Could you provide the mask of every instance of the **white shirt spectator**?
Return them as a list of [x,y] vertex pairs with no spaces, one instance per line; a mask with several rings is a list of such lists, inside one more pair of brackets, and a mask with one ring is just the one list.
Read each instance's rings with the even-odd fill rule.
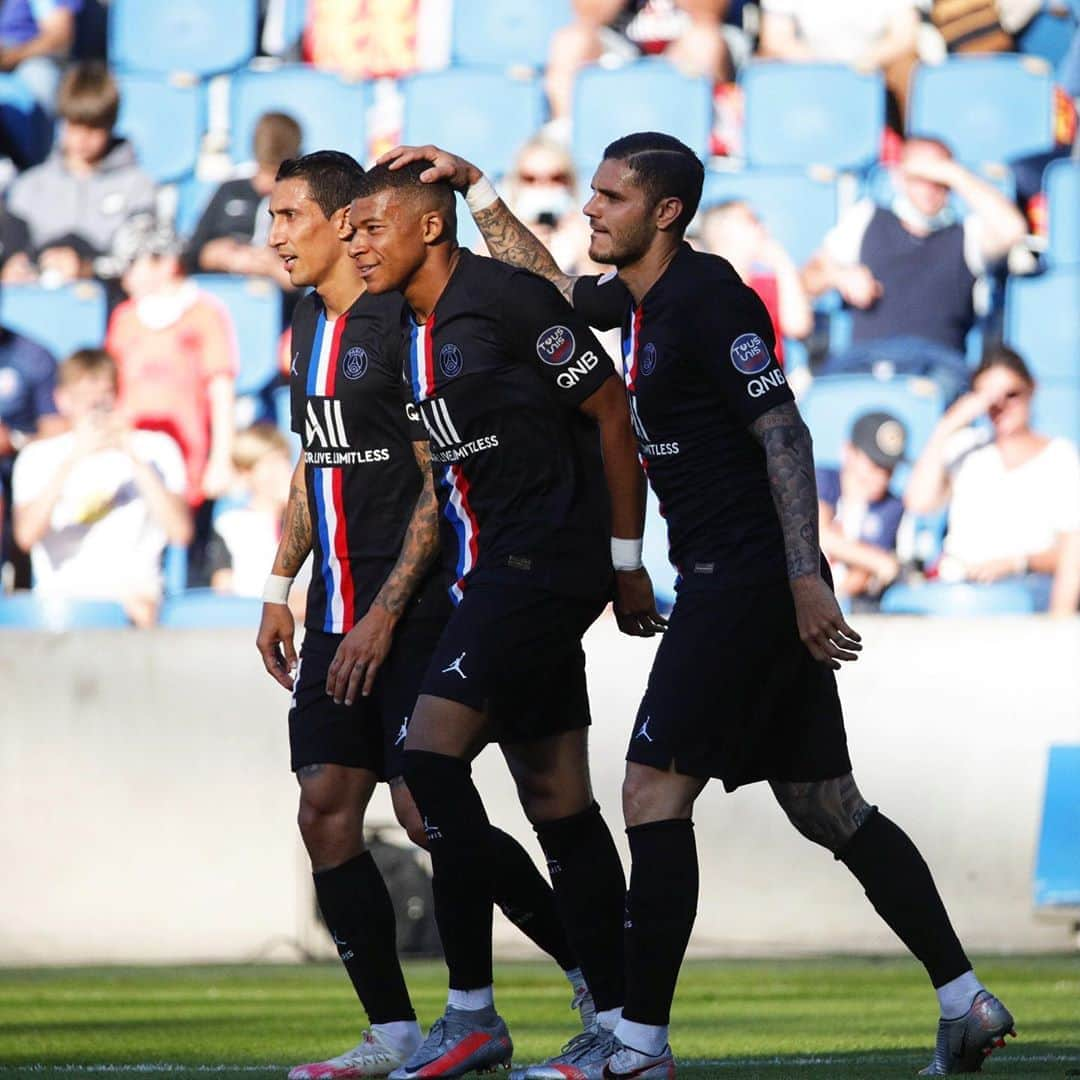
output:
[[884,35],[894,19],[916,6],[909,0],[762,0],[763,13],[791,18],[796,25],[799,35],[818,61],[852,64],[866,53],[868,49]]

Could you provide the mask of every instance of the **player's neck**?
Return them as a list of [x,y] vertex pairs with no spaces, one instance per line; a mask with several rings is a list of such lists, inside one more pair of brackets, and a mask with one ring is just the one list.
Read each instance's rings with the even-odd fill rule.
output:
[[636,306],[640,303],[652,287],[663,275],[678,253],[682,243],[678,243],[673,246],[666,244],[653,244],[641,258],[618,269],[618,277],[630,292]]
[[423,323],[428,319],[451,278],[460,260],[460,248],[456,247],[446,251],[443,247],[436,247],[430,251],[424,263],[413,276],[403,291],[406,299],[417,321]]
[[344,259],[335,265],[325,279],[316,286],[316,291],[323,302],[327,318],[336,319],[349,310],[366,288],[365,284],[351,259]]

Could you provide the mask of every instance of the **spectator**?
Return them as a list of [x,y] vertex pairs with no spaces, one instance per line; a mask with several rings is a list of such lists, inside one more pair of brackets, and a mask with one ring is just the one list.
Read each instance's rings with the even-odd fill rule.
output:
[[70,54],[76,36],[76,16],[82,6],[82,0],[0,0],[0,72],[14,72],[28,88],[45,113],[52,115],[63,63]]
[[554,131],[562,135],[569,123],[573,83],[579,70],[591,63],[627,61],[641,54],[660,53],[686,73],[722,81],[732,78],[732,64],[722,25],[730,0],[573,0],[575,20],[555,33],[549,45],[546,85]]
[[253,147],[256,169],[252,176],[230,180],[221,185],[210,200],[190,240],[185,261],[191,272],[206,271],[269,277],[283,288],[291,289],[291,285],[279,259],[266,244],[269,227],[268,203],[276,172],[282,161],[299,155],[302,129],[293,118],[282,113],[269,112],[260,117],[254,132]]
[[118,362],[121,406],[137,427],[159,429],[173,436],[182,451],[187,471],[187,499],[193,509],[223,493],[230,485],[235,375],[237,367],[237,345],[230,317],[218,301],[199,290],[195,283],[185,278],[176,237],[146,221],[132,241],[137,253],[123,277],[123,285],[130,298],[116,308],[108,326],[107,346]]
[[9,210],[27,223],[41,278],[48,283],[62,283],[80,277],[115,276],[108,259],[120,228],[134,216],[154,211],[155,193],[153,181],[138,167],[131,144],[112,135],[120,103],[117,84],[101,62],[91,62],[72,66],[63,79],[58,96],[58,112],[62,122],[57,148],[45,163],[26,171],[13,182],[8,199]]
[[[905,494],[906,508],[923,515],[948,506],[948,528],[938,575],[943,579],[992,582],[1010,578],[1025,578],[1044,595],[1049,585],[1049,611],[1063,615],[1075,614],[1080,596],[1080,576],[1076,573],[1080,546],[1080,462],[1075,445],[1065,438],[1049,438],[1031,430],[1030,420],[1035,381],[1021,357],[1010,348],[1000,347],[988,353],[973,376],[971,392],[957,401],[943,416],[912,472]],[[979,430],[971,425],[986,416],[990,427]]]
[[897,535],[903,512],[903,502],[890,488],[894,469],[904,458],[907,440],[906,428],[896,417],[884,412],[869,412],[857,418],[842,452],[841,468],[817,468],[821,546],[832,567],[838,595],[859,600],[861,607],[874,607],[882,591],[897,578],[901,566],[895,552]]
[[177,445],[163,433],[132,430],[116,406],[117,376],[113,359],[103,350],[87,349],[75,353],[61,365],[56,396],[60,412],[71,425],[71,431],[33,443],[19,456],[14,475],[14,526],[17,543],[31,551],[37,593],[122,602],[136,626],[154,623],[162,589],[161,564],[166,543],[187,544],[191,536],[191,519],[183,495],[185,480],[183,463]]
[[[923,0],[931,21],[940,33],[949,53],[1015,52],[1015,36],[1043,7],[1043,0],[969,0],[959,5],[954,0]],[[1060,11],[1067,16],[1067,9],[1063,3]]]
[[783,338],[803,339],[813,330],[813,312],[798,269],[784,248],[768,231],[747,201],[731,200],[709,207],[702,215],[700,238],[703,250],[722,256],[731,263],[744,282],[758,293],[768,310],[775,330],[777,359],[783,365]]
[[[890,207],[880,207],[867,198],[850,208],[825,238],[823,245],[803,270],[803,282],[813,298],[835,287],[853,311],[852,339],[855,346],[899,340],[909,351],[924,346],[960,355],[975,317],[973,291],[975,280],[1025,236],[1026,223],[1017,208],[996,189],[954,161],[948,148],[937,140],[916,136],[906,140],[895,181],[897,193]],[[958,223],[948,202],[952,191],[968,205],[968,215]]]

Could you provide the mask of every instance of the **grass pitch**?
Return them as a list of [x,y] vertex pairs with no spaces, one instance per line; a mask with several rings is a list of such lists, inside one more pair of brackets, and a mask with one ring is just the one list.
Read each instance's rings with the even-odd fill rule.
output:
[[[163,1075],[177,1079],[260,1080],[283,1076],[288,1066],[340,1052],[357,1041],[361,1014],[337,965],[0,971],[0,1080]],[[680,1080],[825,1077],[837,1080],[911,1076],[929,1060],[936,1022],[936,1003],[914,961],[835,959],[831,960],[690,962],[683,971],[672,1023]],[[1020,1038],[992,1057],[986,1076],[1080,1078],[1080,957],[983,959],[977,966],[980,975],[1008,1004],[1016,1016]],[[515,1061],[536,1060],[551,1053],[577,1030],[566,984],[549,964],[504,964],[497,967],[497,1001],[515,1040]],[[443,1009],[445,978],[441,963],[410,963],[407,974],[421,1022],[428,1024]]]

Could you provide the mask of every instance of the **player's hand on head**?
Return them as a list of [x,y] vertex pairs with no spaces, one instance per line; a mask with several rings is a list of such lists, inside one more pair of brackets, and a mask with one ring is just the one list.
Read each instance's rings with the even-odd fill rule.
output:
[[378,165],[386,164],[393,170],[418,161],[428,161],[433,166],[420,175],[421,182],[429,183],[441,180],[448,182],[453,189],[463,192],[472,184],[478,181],[482,175],[481,171],[474,165],[464,159],[433,145],[429,144],[422,146],[399,146],[383,154],[378,160]]
[[378,671],[390,651],[396,619],[383,607],[373,604],[366,614],[344,637],[337,650],[328,670],[326,690],[336,704],[352,705],[358,696],[370,696]]
[[286,604],[264,603],[256,644],[267,672],[281,685],[288,690],[293,689],[297,660],[294,644],[295,621],[291,611]]
[[862,648],[860,635],[847,624],[832,590],[820,575],[815,573],[792,579],[791,586],[800,638],[815,660],[826,664],[834,670],[839,670],[842,661],[856,661]]
[[666,629],[667,620],[658,614],[652,583],[647,571],[642,568],[634,571],[616,571],[615,576],[615,587],[614,610],[619,629],[627,635],[649,637]]

